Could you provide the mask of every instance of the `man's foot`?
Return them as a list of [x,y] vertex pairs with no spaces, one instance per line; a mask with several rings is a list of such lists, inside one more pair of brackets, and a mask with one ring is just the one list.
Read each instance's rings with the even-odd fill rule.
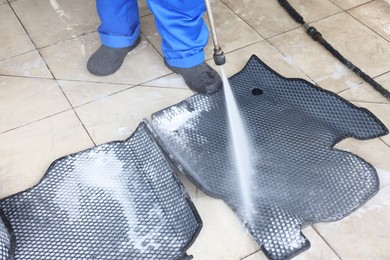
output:
[[127,54],[131,51],[140,43],[141,37],[138,37],[132,46],[127,47],[123,48],[113,48],[102,45],[94,54],[92,54],[88,61],[87,66],[88,71],[92,74],[99,76],[107,76],[112,74],[116,72],[121,66]]
[[193,67],[187,68],[181,68],[173,67],[169,65],[165,62],[166,66],[176,73],[183,77],[185,82],[190,89],[198,93],[207,94],[211,94],[217,92],[222,86],[222,81],[218,73],[205,62]]

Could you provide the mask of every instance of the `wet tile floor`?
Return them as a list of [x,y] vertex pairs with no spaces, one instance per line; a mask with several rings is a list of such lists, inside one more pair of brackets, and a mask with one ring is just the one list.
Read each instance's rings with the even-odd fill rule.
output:
[[[78,1],[74,0],[18,0],[12,1],[0,0],[0,143],[0,197],[2,198],[31,187],[38,182],[52,161],[62,156],[113,140],[123,140],[131,134],[141,120],[156,111],[179,102],[194,94],[185,86],[184,81],[164,66],[160,48],[160,37],[155,29],[153,17],[143,1],[139,2],[141,20],[142,42],[126,59],[120,71],[109,77],[95,77],[86,71],[86,61],[100,44],[96,29],[99,23],[93,0]],[[246,0],[212,0],[212,5],[221,44],[226,54],[227,63],[224,67],[230,77],[242,68],[251,55],[255,54],[271,67],[284,76],[305,78],[323,88],[332,91],[359,106],[366,107],[390,127],[390,102],[384,98],[346,68],[306,35],[303,29],[290,18],[275,0],[264,1]],[[360,209],[344,219],[333,223],[320,223],[302,230],[313,246],[295,259],[390,259],[390,225],[388,221],[390,214],[390,136],[364,141],[348,139],[337,144],[337,148],[353,152],[374,165],[378,171],[381,182],[381,191]],[[291,4],[345,56],[390,91],[390,2],[386,0],[291,0]],[[240,259],[253,260],[266,258],[235,216],[223,202],[206,196],[186,179],[181,177],[204,222],[204,227],[195,242],[188,251],[197,260]],[[213,67],[211,39],[206,49],[206,58]]]

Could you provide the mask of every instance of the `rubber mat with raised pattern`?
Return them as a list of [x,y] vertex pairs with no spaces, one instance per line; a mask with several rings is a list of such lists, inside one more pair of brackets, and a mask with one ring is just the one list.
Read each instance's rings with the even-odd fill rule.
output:
[[[16,260],[45,259],[70,259],[74,260],[97,259],[180,259],[184,257],[186,249],[199,232],[201,222],[199,217],[163,154],[149,134],[146,125],[143,122],[127,141],[109,143],[56,160],[38,185],[29,190],[7,198],[0,201],[1,214],[8,220],[15,235],[16,248],[12,254]],[[3,233],[0,225],[0,253],[4,253],[2,249]]]
[[11,243],[11,237],[9,231],[5,225],[1,217],[0,218],[0,260],[8,260],[10,259]]
[[350,136],[360,139],[373,138],[388,133],[386,128],[370,111],[355,106],[332,93],[321,89],[301,79],[286,79],[275,72],[253,55],[243,70],[229,79],[242,114],[253,148],[251,160],[255,168],[255,173],[251,178],[250,194],[255,211],[249,218],[242,203],[239,182],[231,156],[231,150],[224,96],[222,91],[210,96],[196,95],[176,105],[155,113],[152,117],[152,125],[161,145],[176,163],[182,167],[185,174],[207,193],[224,200],[244,222],[252,235],[270,259],[287,259],[308,248],[310,244],[300,231],[303,227],[316,222],[338,220],[355,210],[376,193],[379,187],[378,179],[375,169],[361,158],[348,152],[333,149],[333,145],[340,140]]

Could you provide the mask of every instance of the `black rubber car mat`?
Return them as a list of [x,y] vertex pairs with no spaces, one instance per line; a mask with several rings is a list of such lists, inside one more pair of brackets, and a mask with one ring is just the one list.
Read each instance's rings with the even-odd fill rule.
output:
[[11,258],[11,245],[12,247],[11,240],[11,235],[2,218],[0,216],[0,260],[10,260]]
[[[8,227],[15,235],[15,246],[12,256],[17,260],[46,259],[182,259],[186,257],[185,251],[197,235],[202,225],[200,218],[179,180],[174,174],[167,159],[151,136],[145,124],[141,123],[131,137],[125,141],[112,142],[58,159],[52,164],[39,184],[28,190],[1,200],[0,206],[2,218],[9,221]],[[3,234],[7,235],[0,224],[0,250],[2,250]]]
[[211,96],[196,95],[180,103],[152,115],[152,127],[161,146],[182,169],[185,174],[199,187],[209,195],[222,199],[232,208],[245,224],[256,241],[270,259],[288,259],[310,247],[310,243],[301,233],[302,228],[313,223],[338,220],[355,210],[375,194],[379,188],[379,181],[375,169],[362,159],[348,152],[338,150],[333,147],[335,143],[347,137],[366,139],[377,137],[388,133],[386,127],[368,110],[357,107],[338,96],[301,79],[286,79],[275,72],[253,55],[243,70],[229,80],[241,111],[254,150],[251,160],[255,166],[255,174],[252,178],[250,192],[256,213],[249,220],[241,203],[239,182],[230,156],[231,150],[223,90]]

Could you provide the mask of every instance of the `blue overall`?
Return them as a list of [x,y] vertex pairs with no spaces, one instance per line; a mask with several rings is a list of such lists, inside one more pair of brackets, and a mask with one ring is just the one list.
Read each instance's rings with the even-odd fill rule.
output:
[[[165,60],[170,66],[182,68],[187,68],[195,66],[204,61],[204,53],[203,49],[206,45],[208,40],[208,29],[202,17],[205,11],[205,7],[204,0],[147,0],[148,5],[154,16],[157,29],[162,38],[162,50]],[[121,48],[131,46],[140,35],[140,24],[137,0],[96,0],[98,14],[101,21],[98,31],[103,45],[115,48]]]

